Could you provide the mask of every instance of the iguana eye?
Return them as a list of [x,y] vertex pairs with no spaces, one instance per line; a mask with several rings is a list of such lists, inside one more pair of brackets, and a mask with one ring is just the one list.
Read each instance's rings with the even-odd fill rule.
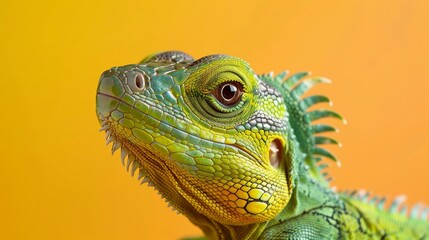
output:
[[221,103],[226,106],[233,106],[239,102],[243,93],[243,87],[241,83],[233,81],[228,81],[230,82],[225,82],[219,85],[213,92],[214,97]]

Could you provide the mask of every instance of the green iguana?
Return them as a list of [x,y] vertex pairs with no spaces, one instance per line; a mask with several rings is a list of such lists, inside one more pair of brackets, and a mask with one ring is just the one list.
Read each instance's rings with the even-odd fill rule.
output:
[[323,170],[327,166],[319,161],[324,157],[337,161],[332,154],[319,146],[323,144],[339,144],[336,140],[319,134],[337,130],[329,125],[311,123],[324,117],[344,118],[330,110],[307,110],[315,104],[330,101],[326,96],[316,95],[302,98],[303,94],[315,84],[329,82],[324,78],[313,78],[306,72],[289,75],[285,71],[276,76],[272,74],[256,75],[244,60],[226,55],[210,55],[197,60],[182,52],[173,51],[150,55],[138,64],[115,67],[103,73],[99,81],[96,100],[96,110],[99,121],[106,134],[107,144],[113,142],[112,153],[121,148],[122,163],[128,155],[127,167],[133,176],[138,169],[138,179],[155,187],[174,209],[185,216],[202,230],[208,239],[429,239],[428,209],[418,205],[407,214],[405,208],[397,209],[402,203],[403,197],[395,199],[388,210],[383,207],[385,199],[371,196],[364,192],[335,192],[329,185],[329,180]]

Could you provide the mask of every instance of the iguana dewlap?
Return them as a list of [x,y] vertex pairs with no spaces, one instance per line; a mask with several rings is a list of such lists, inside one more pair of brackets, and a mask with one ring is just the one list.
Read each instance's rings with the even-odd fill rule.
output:
[[330,102],[326,96],[316,95],[302,98],[303,93],[316,84],[329,81],[324,78],[309,77],[307,72],[289,75],[285,72],[276,75],[256,75],[244,60],[226,55],[212,55],[196,60],[182,52],[165,52],[147,57],[138,64],[115,67],[104,72],[99,80],[96,111],[102,128],[106,133],[107,143],[113,142],[112,152],[121,149],[122,162],[128,156],[126,167],[142,181],[154,186],[177,211],[185,215],[193,223],[200,227],[208,239],[429,239],[428,210],[416,205],[407,215],[397,211],[402,198],[395,199],[390,209],[384,209],[384,198],[369,197],[367,193],[337,193],[332,190],[323,170],[327,166],[320,163],[322,156],[337,161],[335,157],[320,145],[325,144],[339,144],[334,139],[322,136],[322,133],[337,130],[331,126],[312,122],[325,117],[343,118],[338,114],[328,110],[307,110],[316,103]]

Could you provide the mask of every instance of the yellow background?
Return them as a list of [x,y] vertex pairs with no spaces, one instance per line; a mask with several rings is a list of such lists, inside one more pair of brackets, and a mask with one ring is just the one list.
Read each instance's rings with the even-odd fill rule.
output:
[[334,109],[346,117],[349,124],[343,127],[339,121],[332,121],[343,130],[335,136],[345,145],[342,149],[332,148],[343,162],[341,170],[333,166],[329,169],[335,179],[333,184],[342,189],[368,189],[372,192],[392,197],[406,192],[410,204],[421,200],[429,204],[428,184],[429,154],[429,65],[429,26],[428,1],[324,1],[320,0],[271,2],[253,1],[174,2],[158,1],[16,1],[8,0],[1,3],[0,12],[1,125],[0,200],[0,239],[175,239],[179,237],[200,234],[199,230],[188,222],[186,218],[171,212],[151,188],[143,187],[122,168],[118,154],[110,156],[110,148],[105,147],[103,134],[98,132],[99,127],[95,113],[95,94],[98,78],[102,71],[113,66],[137,62],[150,53],[174,49],[186,51],[196,58],[215,53],[225,53],[246,59],[258,73],[288,69],[292,71],[310,70],[315,74],[331,78],[335,84],[317,87],[312,93],[326,93],[334,102]]

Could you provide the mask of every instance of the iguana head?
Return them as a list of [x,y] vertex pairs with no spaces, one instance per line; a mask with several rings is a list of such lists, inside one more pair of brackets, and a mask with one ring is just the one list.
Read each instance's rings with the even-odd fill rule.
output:
[[140,179],[154,185],[169,202],[179,211],[189,216],[198,213],[223,224],[242,225],[266,221],[275,217],[284,207],[290,198],[292,181],[290,175],[292,162],[289,157],[288,151],[286,111],[282,96],[273,88],[259,80],[247,63],[237,58],[223,55],[208,56],[196,61],[182,52],[168,52],[147,57],[139,64],[112,68],[101,75],[97,91],[97,115],[109,142],[113,142],[113,151],[121,148],[122,159],[128,154],[128,166],[133,174],[138,169]]

